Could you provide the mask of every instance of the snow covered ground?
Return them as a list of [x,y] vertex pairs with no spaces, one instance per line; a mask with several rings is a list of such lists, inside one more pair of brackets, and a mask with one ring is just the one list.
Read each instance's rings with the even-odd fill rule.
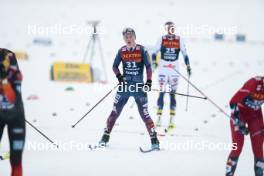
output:
[[[138,146],[149,147],[150,142],[144,126],[131,99],[123,111],[111,136],[110,148],[106,150],[90,151],[86,149],[85,145],[98,142],[102,134],[106,119],[111,111],[114,93],[101,104],[74,129],[70,126],[75,122],[85,113],[109,90],[115,85],[116,81],[111,69],[113,59],[119,47],[123,44],[121,33],[123,27],[130,26],[135,28],[137,35],[138,43],[148,46],[153,46],[161,33],[161,25],[168,20],[174,20],[177,26],[183,27],[190,26],[199,27],[206,25],[212,28],[223,27],[230,28],[235,27],[238,33],[247,34],[247,43],[232,42],[235,36],[227,35],[228,42],[215,42],[212,38],[212,34],[205,32],[186,35],[186,43],[193,71],[191,81],[207,94],[229,113],[228,101],[238,88],[249,78],[256,75],[263,75],[264,61],[264,55],[262,51],[264,46],[264,23],[260,23],[264,16],[264,1],[236,1],[182,0],[176,1],[168,0],[158,1],[144,0],[125,1],[117,0],[109,1],[105,0],[91,1],[58,0],[36,1],[3,0],[0,7],[0,47],[26,50],[31,58],[27,61],[18,61],[24,75],[23,94],[27,119],[60,145],[59,149],[52,148],[47,141],[29,126],[27,128],[27,141],[23,162],[25,176],[54,176],[60,175],[69,176],[76,175],[80,176],[125,175],[130,176],[134,175],[147,176],[169,175],[186,176],[201,175],[205,176],[218,175],[224,175],[226,159],[229,151],[225,149],[218,150],[214,146],[231,143],[228,119],[207,101],[195,99],[189,99],[189,111],[185,111],[186,98],[177,96],[178,103],[176,123],[177,127],[174,136],[159,137],[165,151],[143,154],[138,151]],[[109,84],[103,85],[98,83],[90,84],[75,84],[50,82],[49,77],[50,65],[56,60],[81,62],[90,35],[76,33],[61,35],[54,34],[46,35],[33,35],[29,33],[29,28],[35,25],[39,27],[60,25],[67,27],[72,25],[85,26],[85,21],[98,19],[102,21],[100,28],[102,42],[109,79]],[[237,170],[237,176],[248,176],[253,175],[253,158],[249,138],[247,137]],[[149,92],[149,106],[151,115],[155,120],[157,92]],[[53,44],[49,46],[34,45],[32,42],[35,37],[44,37],[52,39]],[[0,175],[9,175],[9,161],[0,161]],[[0,152],[8,150],[8,142],[6,132],[1,142],[2,146]],[[179,87],[179,92],[185,93],[187,84],[182,78]],[[167,125],[168,108],[165,108],[164,125]],[[26,100],[30,95],[37,95],[39,100]],[[98,55],[93,64],[100,70]],[[66,92],[65,88],[74,86],[74,91]],[[191,87],[190,93],[196,95],[200,94]],[[207,146],[195,148],[190,145],[203,145]],[[185,69],[182,65],[181,72],[185,74]],[[158,78],[155,72],[154,79]],[[154,85],[158,85],[155,79]],[[35,149],[36,145],[40,148]]]

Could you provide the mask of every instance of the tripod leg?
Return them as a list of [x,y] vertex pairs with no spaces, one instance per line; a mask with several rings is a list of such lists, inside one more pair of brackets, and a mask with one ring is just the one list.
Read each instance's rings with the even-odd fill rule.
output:
[[83,58],[83,63],[85,63],[87,56],[89,50],[93,41],[93,35],[89,40],[89,41],[85,50],[85,52]]
[[96,38],[98,42],[100,56],[103,68],[104,72],[105,81],[108,81],[106,70],[106,67],[104,59],[103,54],[101,43],[99,36],[96,37],[98,38]]
[[93,34],[91,46],[91,52],[89,60],[89,63],[91,66],[94,58],[95,52],[95,46],[96,38],[96,34]]

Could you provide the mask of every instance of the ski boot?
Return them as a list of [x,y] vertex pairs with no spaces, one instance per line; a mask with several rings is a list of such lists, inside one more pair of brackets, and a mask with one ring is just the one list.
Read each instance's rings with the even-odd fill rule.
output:
[[254,168],[255,172],[255,176],[263,176],[264,174],[264,158],[260,159],[256,159],[255,157],[255,163]]
[[10,154],[11,153],[7,152],[2,155],[0,155],[0,160],[5,160],[10,158]]
[[104,133],[100,141],[99,142],[99,146],[104,147],[106,146],[109,141],[110,137],[110,132],[106,129],[105,128]]
[[3,154],[3,159],[5,160],[10,158],[10,152],[7,152]]
[[229,157],[227,162],[226,169],[226,176],[233,176],[235,172],[237,166],[238,158],[239,157]]
[[160,150],[159,141],[157,137],[157,133],[155,131],[151,136],[151,149],[154,150]]
[[175,113],[175,111],[173,115],[171,112],[170,122],[167,129],[167,132],[169,132],[175,129],[176,127],[175,122],[174,124]]
[[170,123],[168,127],[168,130],[172,130],[176,128],[176,127],[175,123],[171,122]]

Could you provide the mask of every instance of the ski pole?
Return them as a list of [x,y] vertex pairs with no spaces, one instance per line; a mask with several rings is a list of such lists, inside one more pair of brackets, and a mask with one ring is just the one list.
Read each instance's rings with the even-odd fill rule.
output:
[[38,132],[40,134],[50,142],[58,148],[59,146],[53,141],[42,132],[36,127],[28,121],[25,119],[25,122]]
[[114,88],[113,88],[103,97],[93,106],[90,110],[86,113],[73,125],[72,124],[72,128],[76,128],[74,127],[83,120],[92,110],[96,107],[108,96],[109,96],[114,89],[120,85],[118,83],[115,87],[114,85]]
[[[188,79],[187,90],[187,95],[189,95],[189,86],[190,84],[189,83],[190,79],[190,75],[188,75]],[[189,96],[187,96],[186,99],[186,109],[185,109],[187,113],[188,109],[188,100]]]
[[194,98],[205,99],[206,101],[207,98],[206,97],[202,97],[193,95],[189,95],[181,93],[177,93],[177,92],[174,93],[166,91],[162,91],[158,89],[150,89],[153,91],[162,92],[172,94],[183,96]]
[[252,135],[253,137],[261,134],[264,134],[264,129],[263,129],[261,130],[260,130],[256,132],[253,134]]
[[[235,122],[235,120],[231,117],[218,105],[210,98],[198,88],[184,76],[178,71],[174,68],[171,68],[180,75],[184,80],[189,82],[190,85],[204,96],[206,97],[204,98],[207,98],[209,102],[217,108],[221,112],[233,122]],[[256,132],[252,135],[253,137],[257,135],[262,134],[264,132],[263,128],[262,130],[260,130]]]
[[229,118],[232,119],[225,111],[210,98],[202,91],[197,87],[183,75],[177,70],[175,68],[171,68],[180,75],[185,81],[189,82],[190,85],[200,93],[213,105]]

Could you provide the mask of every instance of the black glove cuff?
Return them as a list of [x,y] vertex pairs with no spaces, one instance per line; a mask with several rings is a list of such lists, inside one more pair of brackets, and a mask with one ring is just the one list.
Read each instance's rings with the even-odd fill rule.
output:
[[152,80],[147,80],[146,84],[147,83],[152,83]]
[[116,78],[118,78],[122,77],[122,76],[119,72],[116,76]]

